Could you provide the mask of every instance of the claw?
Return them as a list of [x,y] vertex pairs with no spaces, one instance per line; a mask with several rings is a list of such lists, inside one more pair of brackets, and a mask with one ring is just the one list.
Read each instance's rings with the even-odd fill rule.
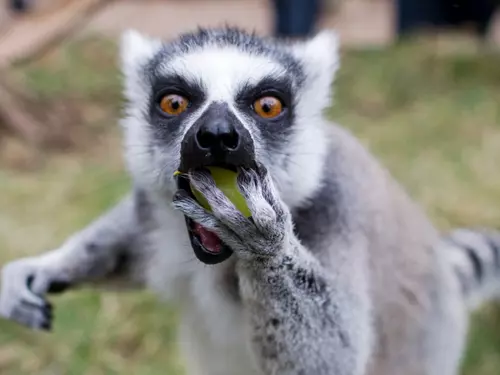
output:
[[51,331],[52,329],[52,325],[50,320],[45,322],[39,327],[43,330],[47,331]]

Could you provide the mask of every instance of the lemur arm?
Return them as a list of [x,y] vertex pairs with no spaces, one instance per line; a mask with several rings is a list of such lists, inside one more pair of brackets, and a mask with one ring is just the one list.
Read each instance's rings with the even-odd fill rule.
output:
[[371,331],[368,308],[363,303],[362,288],[334,280],[312,255],[302,245],[292,238],[287,247],[278,255],[266,260],[253,259],[240,262],[238,271],[242,300],[250,321],[252,345],[258,361],[265,374],[276,374],[359,375],[364,374],[370,346]]
[[290,243],[289,247],[280,255],[265,261],[252,260],[239,263],[239,273],[242,298],[250,320],[252,345],[258,361],[265,374],[279,374],[360,375],[364,373],[370,341],[370,331],[368,311],[353,292],[341,287],[326,273],[324,268],[298,243]]
[[61,292],[69,287],[73,288],[87,284],[124,287],[141,287],[139,268],[141,264],[135,258],[138,254],[138,229],[135,212],[135,195],[130,194],[114,207],[80,231],[70,237],[57,249],[36,256],[19,259],[5,265],[2,270],[2,281],[0,297],[0,315],[35,329],[49,329],[51,321],[51,306],[45,299],[44,294]]
[[363,244],[354,242],[348,247],[334,250],[342,260],[331,269],[324,266],[299,242],[294,233],[290,212],[280,199],[267,172],[261,165],[257,171],[241,169],[238,178],[238,186],[245,198],[252,214],[252,219],[245,218],[216,186],[210,175],[204,172],[192,173],[190,178],[196,189],[204,195],[212,208],[212,212],[206,211],[187,194],[179,190],[174,199],[174,207],[200,224],[214,232],[233,250],[237,259],[237,265],[243,309],[248,319],[250,338],[254,354],[263,374],[270,375],[363,375],[369,353],[372,333],[370,318],[366,265],[363,261]]

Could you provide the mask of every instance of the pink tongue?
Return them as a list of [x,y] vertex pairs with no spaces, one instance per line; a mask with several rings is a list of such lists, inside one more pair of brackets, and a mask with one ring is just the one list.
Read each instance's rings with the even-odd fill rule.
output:
[[221,251],[221,247],[222,245],[221,241],[217,235],[211,232],[199,224],[194,222],[194,230],[199,237],[203,246],[208,250],[212,252],[217,253]]

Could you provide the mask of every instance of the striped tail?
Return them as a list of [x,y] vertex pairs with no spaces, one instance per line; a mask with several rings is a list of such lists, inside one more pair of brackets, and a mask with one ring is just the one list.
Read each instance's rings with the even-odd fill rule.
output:
[[449,251],[451,260],[454,268],[460,280],[465,297],[470,309],[473,310],[477,308],[482,304],[491,300],[500,299],[500,232],[487,229],[457,229],[448,234],[444,238],[445,251]]

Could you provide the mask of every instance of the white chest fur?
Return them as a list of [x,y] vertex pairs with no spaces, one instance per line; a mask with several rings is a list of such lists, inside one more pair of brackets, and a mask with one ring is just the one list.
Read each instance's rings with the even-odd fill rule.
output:
[[222,289],[220,284],[221,279],[212,268],[206,268],[192,278],[188,296],[184,296],[181,305],[181,328],[179,338],[180,343],[189,375],[232,375],[236,374],[247,375],[257,375],[249,346],[250,341],[246,331],[245,319],[242,307],[230,298]]
[[247,333],[243,308],[235,297],[228,292],[228,285],[223,284],[232,281],[225,278],[228,263],[208,267],[196,259],[190,245],[183,218],[169,209],[163,209],[155,212],[156,223],[161,223],[149,238],[151,255],[148,265],[148,286],[160,296],[174,302],[180,310],[180,321],[179,342],[185,365],[189,375],[258,375],[250,349],[250,337]]

